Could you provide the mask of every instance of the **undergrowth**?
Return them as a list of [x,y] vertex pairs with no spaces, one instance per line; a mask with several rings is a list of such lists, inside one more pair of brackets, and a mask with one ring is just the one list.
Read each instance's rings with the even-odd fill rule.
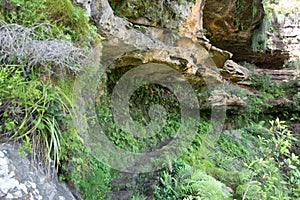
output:
[[96,31],[96,27],[90,23],[83,9],[77,6],[73,6],[72,2],[69,0],[35,0],[31,1],[23,0],[12,0],[10,1],[5,1],[1,7],[1,11],[3,19],[8,23],[16,23],[23,26],[28,27],[40,25],[36,30],[37,35],[45,37],[42,39],[53,38],[63,39],[66,40],[70,40],[80,46],[92,45],[101,42],[99,38]]
[[[233,119],[237,123],[241,123],[241,129],[224,131],[215,146],[207,152],[201,152],[201,146],[210,126],[210,121],[202,119],[199,123],[198,130],[191,144],[185,147],[186,151],[176,160],[160,171],[153,188],[153,194],[156,199],[224,199],[300,199],[300,161],[295,149],[299,142],[284,123],[278,119],[268,122],[268,112],[273,108],[270,104],[270,100],[290,95],[295,100],[291,105],[296,111],[292,117],[296,121],[299,117],[296,112],[299,107],[299,91],[290,89],[290,85],[272,83],[269,76],[254,76],[249,79],[253,82],[252,87],[259,90],[258,94],[247,98],[248,108],[240,111],[240,115]],[[44,66],[39,62],[30,63],[30,56],[35,54],[19,54],[7,55],[3,45],[1,45],[0,88],[0,136],[1,142],[15,140],[21,143],[19,150],[20,154],[32,154],[35,159],[43,162],[49,172],[58,172],[60,180],[65,181],[79,191],[85,199],[107,199],[112,188],[111,181],[117,176],[115,171],[94,157],[74,128],[72,122],[72,88],[76,74],[67,72],[63,74],[65,79],[60,76],[55,76],[46,69],[58,69],[54,61],[47,62]],[[86,49],[99,42],[97,28],[90,23],[81,8],[73,6],[70,0],[44,0],[40,1],[12,0],[10,1],[1,1],[1,20],[10,26],[23,27],[18,30],[30,30],[26,38],[47,46],[46,41],[67,41],[75,47]],[[148,125],[152,119],[148,109],[155,104],[161,104],[168,113],[166,126],[154,136],[147,138],[137,138],[123,130],[114,122],[110,100],[110,94],[98,97],[96,106],[99,120],[105,130],[107,136],[117,147],[133,152],[150,152],[165,145],[164,141],[168,142],[174,138],[180,126],[180,106],[178,100],[168,89],[155,84],[146,84],[135,91],[130,100],[130,114],[133,121],[141,125]],[[121,14],[136,18],[152,11],[153,7],[136,12],[127,7],[122,3],[115,11]],[[142,187],[140,193],[133,195],[131,199],[146,199]],[[157,4],[156,11],[152,13],[154,22],[161,13],[161,8]],[[242,90],[233,88],[228,92],[245,97]],[[208,89],[203,87],[199,92],[198,96],[208,97]],[[140,9],[141,2],[135,1],[134,8]],[[108,90],[112,89],[113,85],[108,85]],[[171,11],[165,15],[171,15]]]
[[4,68],[0,68],[0,78],[1,84],[0,88],[1,94],[0,98],[1,100],[1,132],[5,134],[0,135],[2,140],[21,140],[24,138],[30,138],[33,144],[34,155],[40,160],[44,160],[45,163],[49,164],[53,161],[54,166],[58,166],[59,162],[60,136],[65,128],[62,123],[63,121],[67,120],[67,116],[69,112],[69,101],[61,90],[48,83],[42,82],[38,77],[30,73],[28,77],[23,77],[20,66],[8,66]]
[[[107,167],[93,157],[76,131],[73,127],[72,118],[72,103],[70,99],[72,91],[72,82],[75,72],[81,70],[82,61],[86,50],[96,43],[100,42],[96,27],[90,23],[84,12],[81,8],[73,6],[69,0],[58,1],[54,0],[31,1],[23,0],[13,0],[9,1],[1,1],[1,40],[0,55],[1,59],[0,72],[0,136],[1,142],[17,141],[21,144],[19,150],[20,154],[31,154],[35,161],[43,163],[46,171],[51,176],[58,172],[60,180],[66,181],[70,186],[74,186],[87,199],[105,199],[107,191],[109,191],[110,173]],[[71,44],[73,50],[79,50],[82,56],[72,53],[80,63],[65,63],[72,60],[67,51]]]

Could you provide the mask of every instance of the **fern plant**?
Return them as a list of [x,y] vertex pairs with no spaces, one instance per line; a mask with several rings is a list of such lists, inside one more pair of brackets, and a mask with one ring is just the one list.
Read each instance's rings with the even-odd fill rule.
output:
[[226,188],[224,184],[218,181],[214,178],[208,175],[204,172],[199,170],[195,170],[190,166],[182,162],[178,162],[174,164],[174,168],[172,172],[168,171],[163,172],[160,178],[160,185],[156,186],[154,194],[157,199],[187,199],[216,200],[221,200],[230,199],[231,195],[229,191]]

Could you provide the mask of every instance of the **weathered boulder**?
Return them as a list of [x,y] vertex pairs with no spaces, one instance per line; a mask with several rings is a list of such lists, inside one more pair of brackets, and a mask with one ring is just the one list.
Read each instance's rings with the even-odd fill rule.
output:
[[53,178],[52,175],[46,175],[41,169],[37,169],[35,164],[34,164],[25,156],[20,156],[18,153],[18,145],[15,145],[2,143],[0,146],[0,199],[45,199],[70,200],[75,199],[71,192],[67,188],[63,183],[58,182],[57,178]]
[[227,93],[223,90],[213,90],[210,97],[209,96],[209,100],[212,106],[242,106],[242,107],[246,106],[246,104],[242,98],[236,96],[231,94],[231,95]]
[[[177,30],[181,27],[188,25],[185,21],[191,14],[195,10],[193,1],[187,0],[189,1],[168,1],[160,0],[156,1],[148,0],[131,0],[125,1],[113,0],[109,0],[110,5],[114,10],[114,14],[122,17],[127,19],[131,22],[136,25],[163,27],[168,29]],[[203,3],[203,0],[198,1]]]
[[221,68],[221,72],[222,76],[231,81],[232,82],[236,82],[243,81],[247,79],[250,73],[250,71],[246,68],[238,64],[231,60],[227,60],[225,63],[223,68]]
[[206,0],[203,12],[204,27],[208,32],[207,36],[213,45],[233,53],[232,59],[237,62],[246,61],[254,64],[261,68],[274,69],[281,69],[288,59],[290,61],[289,65],[295,65],[294,63],[299,61],[300,52],[299,48],[300,20],[300,14],[297,8],[300,2],[294,1],[290,2],[284,1],[274,2],[276,1],[265,1],[265,9],[261,0],[210,0]]

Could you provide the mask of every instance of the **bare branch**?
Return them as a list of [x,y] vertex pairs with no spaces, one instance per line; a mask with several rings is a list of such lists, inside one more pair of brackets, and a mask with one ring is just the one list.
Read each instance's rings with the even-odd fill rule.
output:
[[46,67],[52,72],[58,69],[60,70],[65,69],[69,70],[72,72],[77,73],[80,71],[80,67],[83,63],[87,56],[84,50],[81,48],[76,47],[73,43],[68,41],[55,39],[47,39],[41,40],[39,36],[34,33],[34,27],[24,27],[20,25],[16,24],[8,24],[4,22],[0,22],[0,62],[5,64],[12,60],[13,60],[19,64],[22,64],[26,66],[26,70],[30,70],[33,66],[37,66]]

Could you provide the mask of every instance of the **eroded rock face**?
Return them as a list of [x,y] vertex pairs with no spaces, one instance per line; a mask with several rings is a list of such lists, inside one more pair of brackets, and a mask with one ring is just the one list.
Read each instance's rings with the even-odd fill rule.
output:
[[271,31],[268,31],[268,40],[266,46],[267,49],[272,52],[284,51],[288,53],[290,61],[296,61],[299,59],[300,55],[300,12],[291,13],[283,14],[277,14],[273,12],[272,18],[270,21],[270,26]]
[[212,106],[245,106],[246,104],[243,99],[240,98],[235,95],[231,95],[227,93],[223,90],[213,90],[211,96],[209,97],[209,101],[210,101]]
[[[213,60],[209,52],[197,42],[190,41],[190,44],[186,43],[180,44],[178,43],[171,47],[163,47],[151,50],[144,51],[142,50],[129,51],[125,53],[121,56],[116,59],[113,66],[117,67],[136,66],[147,63],[163,63],[183,73],[189,81],[195,84],[218,84],[222,83],[223,78],[221,77],[220,73]],[[105,48],[106,44],[104,42],[104,52]],[[105,53],[110,54],[109,51]],[[187,38],[184,38],[185,41]]]
[[237,62],[246,61],[255,64],[260,67],[269,68],[281,68],[285,60],[289,58],[289,56],[284,49],[280,48],[276,50],[266,49],[263,51],[253,51],[252,38],[255,30],[259,29],[265,15],[264,8],[261,0],[207,0],[204,9],[204,28],[208,30],[208,37],[213,45],[231,52],[233,53],[232,59]]
[[231,60],[227,60],[224,65],[225,66],[221,69],[221,73],[223,76],[224,77],[232,82],[237,82],[246,80],[250,74],[250,71],[246,68],[238,64]]
[[254,72],[255,74],[262,75],[266,75],[270,76],[270,80],[276,82],[287,82],[296,80],[300,80],[300,71],[298,70],[283,69],[279,70],[263,69],[255,69]]
[[66,186],[58,182],[55,178],[53,179],[45,174],[40,170],[37,169],[35,165],[30,162],[27,157],[18,155],[18,146],[7,144],[2,143],[0,146],[0,199],[33,199],[37,200],[44,199],[70,200],[75,199],[71,192],[67,188]]
[[[270,68],[282,65],[288,55],[284,54],[281,46],[277,48],[268,48],[266,52],[260,51],[254,52],[251,46],[252,32],[257,28],[263,17],[264,11],[260,0],[251,1],[245,0],[218,1],[214,0],[207,0],[205,6],[202,0],[196,1],[191,8],[191,12],[182,22],[183,26],[179,30],[175,30],[158,27],[149,26],[141,28],[136,28],[133,23],[115,15],[107,0],[100,0],[92,2],[92,19],[97,25],[101,34],[104,38],[103,43],[102,60],[102,64],[114,68],[129,68],[148,63],[160,63],[171,67],[183,73],[188,80],[195,84],[201,85],[206,84],[221,84],[225,79],[231,82],[246,85],[250,85],[246,80],[250,74],[249,70],[234,62],[234,59],[256,63],[258,66],[265,65]],[[228,49],[234,52],[233,57],[231,53],[223,50],[211,44],[210,41],[197,32],[202,28],[202,11],[204,5],[204,23],[211,31],[210,39],[218,45]],[[296,26],[295,31],[289,32],[290,38],[294,38],[298,30]],[[295,24],[295,20],[291,22],[287,20],[287,27],[291,27],[291,24]],[[293,71],[292,78],[297,77]],[[233,19],[240,19],[239,23]],[[243,103],[235,103],[241,105]]]
[[117,16],[115,16],[108,2],[104,0],[92,2],[92,19],[98,26],[104,38],[103,43],[102,61],[105,66],[109,65],[116,67],[136,66],[140,64],[151,63],[164,63],[182,72],[194,83],[203,83],[203,77],[210,77],[206,80],[215,83],[222,83],[222,78],[218,69],[222,67],[226,61],[232,54],[212,46],[205,38],[197,37],[196,31],[201,28],[200,15],[194,15],[203,9],[203,2],[198,0],[192,8],[193,12],[189,15],[185,21],[186,26],[179,32],[157,27],[145,27],[141,29],[136,29],[131,22]]
[[[115,0],[109,0],[110,5],[115,9],[115,15],[121,16],[127,19],[134,24],[139,25],[151,26],[162,27],[169,29],[176,30],[179,28],[184,26],[184,22],[191,14],[192,10],[194,10],[194,4],[192,0],[182,1],[171,1],[159,0],[155,1],[151,0],[129,0],[125,1]],[[199,1],[205,1],[201,0]]]
[[198,35],[199,36],[201,37],[205,36],[199,31],[203,30],[203,9],[205,4],[205,0],[197,0],[191,9],[189,14],[184,21],[182,27],[179,27],[179,31],[183,34],[187,36],[192,38]]
[[260,23],[264,15],[264,11],[263,6],[261,0],[206,0],[204,10],[204,28],[207,29],[209,38],[213,44],[219,47],[227,50],[234,53],[239,53],[240,50],[251,49],[251,41],[252,33],[257,27]]

